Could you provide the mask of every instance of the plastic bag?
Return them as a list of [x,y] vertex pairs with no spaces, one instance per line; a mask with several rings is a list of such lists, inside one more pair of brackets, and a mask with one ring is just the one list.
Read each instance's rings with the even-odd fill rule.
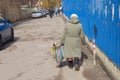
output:
[[56,50],[56,61],[57,63],[61,63],[64,58],[63,46],[59,46]]

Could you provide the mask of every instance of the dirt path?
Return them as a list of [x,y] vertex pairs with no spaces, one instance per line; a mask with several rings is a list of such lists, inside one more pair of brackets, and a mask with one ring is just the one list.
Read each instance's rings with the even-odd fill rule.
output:
[[[50,51],[53,42],[59,43],[60,37],[61,37],[64,25],[63,19],[59,17],[55,17],[52,19],[51,20],[48,16],[47,18],[43,18],[35,19],[24,22],[20,24],[15,27],[15,40],[13,43],[9,43],[5,44],[4,49],[5,50],[0,51],[0,80],[110,80],[105,72],[101,73],[97,75],[97,78],[103,76],[104,74],[104,79],[102,78],[98,79],[94,78],[94,79],[90,77],[92,76],[93,78],[96,73],[92,73],[94,69],[100,71],[98,70],[102,70],[102,68],[98,66],[99,67],[94,68],[94,66],[91,66],[92,62],[91,58],[85,59],[79,71],[76,72],[74,69],[69,69],[67,65],[61,68],[56,68],[56,64],[54,60],[51,56],[51,49]],[[85,53],[89,53],[88,49],[87,52]],[[88,55],[86,56],[90,56],[92,55]],[[90,65],[89,63],[90,61]]]

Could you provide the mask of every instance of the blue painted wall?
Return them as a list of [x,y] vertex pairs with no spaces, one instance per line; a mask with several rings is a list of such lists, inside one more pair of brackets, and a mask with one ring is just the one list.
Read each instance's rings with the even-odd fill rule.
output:
[[79,17],[79,19],[83,26],[83,29],[85,33],[90,40],[94,38],[96,42],[96,45],[100,48],[98,49],[102,50],[109,59],[120,68],[120,0],[64,0],[62,4],[64,12],[65,15],[69,18],[72,13],[74,13],[78,15]]

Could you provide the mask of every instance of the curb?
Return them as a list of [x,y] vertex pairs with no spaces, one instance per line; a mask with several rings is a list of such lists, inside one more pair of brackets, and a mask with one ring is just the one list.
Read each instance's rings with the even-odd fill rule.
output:
[[[98,62],[101,66],[107,73],[111,78],[113,80],[120,80],[120,70],[116,67],[118,66],[114,65],[114,63],[110,61],[106,55],[97,47],[96,46],[97,51],[96,49]],[[90,48],[91,48],[91,44],[88,39],[89,38],[85,37],[86,42],[89,47]],[[90,49],[91,51],[93,50],[91,49]]]
[[33,20],[29,18],[28,19],[24,19],[16,22],[14,23],[12,23],[13,28],[14,27],[26,21]]

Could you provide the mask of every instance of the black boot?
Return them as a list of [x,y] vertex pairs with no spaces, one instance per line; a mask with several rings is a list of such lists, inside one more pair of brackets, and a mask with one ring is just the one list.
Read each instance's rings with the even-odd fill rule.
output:
[[71,70],[73,67],[73,61],[68,61],[68,65]]
[[79,69],[79,58],[75,58],[74,62],[75,60],[75,70],[78,71]]

